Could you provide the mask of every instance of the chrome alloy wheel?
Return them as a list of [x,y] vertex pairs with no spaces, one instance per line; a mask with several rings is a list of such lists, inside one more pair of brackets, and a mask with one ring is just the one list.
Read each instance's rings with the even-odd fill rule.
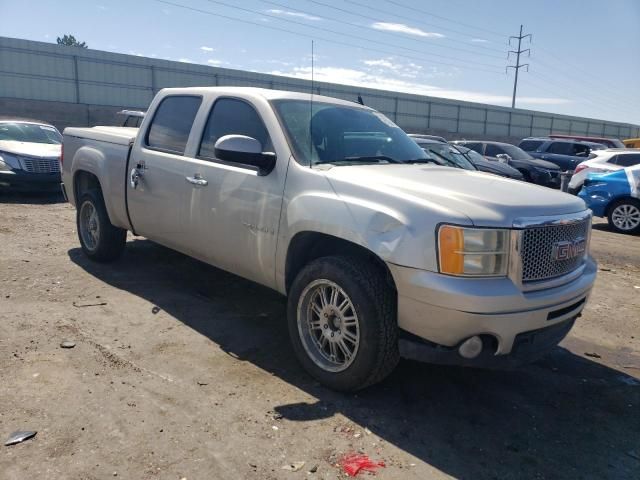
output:
[[351,299],[342,288],[332,281],[324,279],[319,279],[310,283],[301,294],[297,309],[297,316],[298,330],[302,343],[307,354],[317,366],[328,372],[339,372],[348,368],[354,360],[358,351],[360,340],[360,333],[359,320]]
[[98,214],[96,209],[92,202],[86,200],[81,206],[79,218],[80,216],[79,227],[81,236],[86,248],[91,251],[96,250],[99,241],[100,229],[98,219]]
[[640,209],[634,205],[630,204],[621,204],[614,209],[611,215],[611,219],[615,226],[621,230],[628,231],[634,230],[636,228],[640,225]]

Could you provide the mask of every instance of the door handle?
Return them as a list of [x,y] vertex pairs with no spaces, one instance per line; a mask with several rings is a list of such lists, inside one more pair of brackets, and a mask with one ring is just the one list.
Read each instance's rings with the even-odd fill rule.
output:
[[130,186],[134,189],[136,189],[139,183],[139,182],[143,175],[142,174],[137,168],[133,168],[130,173]]
[[200,186],[206,186],[208,185],[208,181],[201,176],[201,175],[197,173],[192,177],[188,176],[186,179],[189,183]]

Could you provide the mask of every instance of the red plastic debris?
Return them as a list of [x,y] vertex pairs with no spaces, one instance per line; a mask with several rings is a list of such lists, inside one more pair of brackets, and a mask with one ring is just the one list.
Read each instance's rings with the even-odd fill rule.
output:
[[385,463],[383,461],[375,462],[370,459],[367,455],[363,454],[351,453],[353,454],[348,454],[343,457],[340,462],[343,469],[349,476],[354,477],[361,471],[365,471],[375,473],[375,470],[381,467],[385,467]]

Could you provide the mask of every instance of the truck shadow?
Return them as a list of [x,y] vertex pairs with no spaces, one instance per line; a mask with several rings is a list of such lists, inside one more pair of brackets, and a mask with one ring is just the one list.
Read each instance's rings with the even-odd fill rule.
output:
[[[517,371],[503,372],[432,366],[404,361],[386,381],[355,395],[344,395],[327,390],[308,377],[297,364],[289,346],[285,315],[285,299],[272,291],[145,240],[129,241],[124,258],[115,265],[102,265],[89,262],[78,247],[69,251],[70,259],[89,273],[108,284],[142,297],[209,339],[240,361],[247,361],[312,395],[316,402],[281,405],[275,409],[288,420],[304,422],[342,414],[361,429],[368,428],[372,434],[455,478],[636,478],[640,467],[640,453],[637,440],[640,436],[640,380],[560,348],[544,360]],[[640,358],[627,355],[625,362],[639,366]]]
[[4,191],[0,191],[0,203],[13,204],[30,204],[37,205],[41,204],[43,205],[48,204],[63,203],[65,200],[61,192],[24,192]]

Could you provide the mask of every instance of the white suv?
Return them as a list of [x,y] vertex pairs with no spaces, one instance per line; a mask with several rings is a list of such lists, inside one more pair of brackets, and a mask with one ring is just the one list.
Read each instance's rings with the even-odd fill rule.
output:
[[613,148],[610,149],[594,151],[591,158],[579,164],[575,170],[574,174],[571,178],[569,185],[569,192],[576,194],[580,191],[586,178],[588,173],[610,172],[640,164],[640,149],[625,149]]

